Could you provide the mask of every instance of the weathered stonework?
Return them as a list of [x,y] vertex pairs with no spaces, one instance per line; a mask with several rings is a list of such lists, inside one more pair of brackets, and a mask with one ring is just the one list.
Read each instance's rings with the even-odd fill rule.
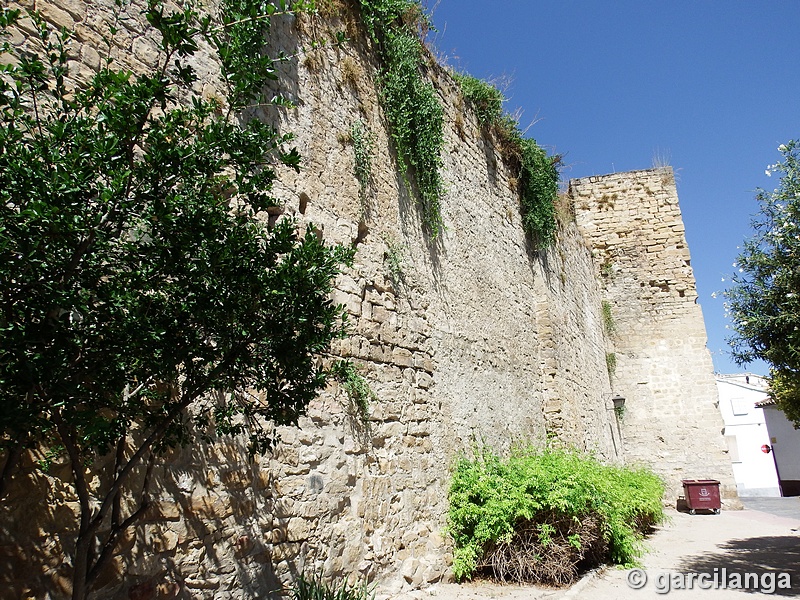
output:
[[622,428],[627,459],[648,464],[664,477],[671,498],[680,493],[681,478],[712,478],[720,480],[723,497],[731,499],[736,496],[731,466],[721,433],[723,425],[710,355],[706,348],[707,336],[690,261],[672,168],[663,168],[572,180],[569,193],[574,204],[577,224],[592,249],[605,300],[610,302],[617,331],[612,340],[618,363],[612,381],[615,392],[627,398]]
[[[352,415],[336,387],[319,396],[297,428],[282,428],[282,441],[274,453],[251,463],[242,443],[201,446],[175,456],[159,474],[154,506],[119,549],[98,598],[264,598],[304,570],[330,577],[352,575],[380,583],[383,591],[422,586],[448,576],[450,546],[444,530],[450,465],[458,454],[483,441],[504,453],[514,441],[543,444],[547,436],[610,461],[643,460],[661,470],[673,486],[680,475],[728,477],[716,448],[723,441],[712,415],[715,388],[685,246],[673,184],[660,184],[661,172],[625,174],[571,184],[577,223],[563,217],[555,246],[543,254],[531,251],[523,233],[515,183],[446,72],[431,64],[428,71],[445,109],[443,234],[434,241],[423,235],[418,210],[398,170],[376,89],[376,60],[367,43],[358,38],[346,47],[321,49],[285,64],[284,87],[298,107],[273,116],[284,131],[293,131],[305,164],[301,173],[281,172],[277,190],[287,215],[315,224],[327,241],[357,246],[355,265],[338,279],[334,297],[351,315],[352,335],[332,350],[357,362],[378,397],[366,426]],[[60,597],[68,584],[69,535],[60,536],[76,507],[67,483],[69,470],[58,464],[44,477],[28,459],[0,509],[0,598]],[[76,29],[73,72],[78,79],[98,67],[105,1],[58,0],[47,4],[47,19]],[[601,312],[603,299],[612,300],[620,333],[612,340],[620,359],[613,388],[629,398],[620,441],[606,361],[607,340]],[[348,130],[360,119],[374,137],[373,177],[362,205]],[[151,65],[154,48],[136,17],[130,17],[113,52],[136,70]],[[345,24],[282,19],[274,24],[272,45],[290,50],[308,41],[306,36]],[[610,211],[605,196],[652,189],[654,202],[616,201],[626,212]],[[207,76],[198,85],[198,94],[214,94],[213,62],[197,60]],[[38,518],[31,517],[29,506],[49,494],[49,504]],[[606,254],[613,259],[613,279],[601,265]],[[32,563],[48,565],[42,572],[31,570]]]

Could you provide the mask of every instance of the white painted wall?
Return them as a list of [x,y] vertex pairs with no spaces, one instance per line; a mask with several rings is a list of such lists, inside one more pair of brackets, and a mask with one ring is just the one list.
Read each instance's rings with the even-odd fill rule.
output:
[[767,382],[759,376],[751,374],[736,374],[734,375],[717,375],[716,379],[720,401],[719,408],[725,424],[724,433],[728,448],[738,492],[740,496],[772,496],[777,497],[781,495],[773,455],[762,452],[762,445],[770,445],[770,435],[767,428],[764,409],[755,407],[755,403],[767,399]]
[[774,449],[774,455],[782,485],[784,495],[796,495],[800,494],[800,449],[800,433],[778,408],[774,406],[768,406],[764,409],[771,442]]

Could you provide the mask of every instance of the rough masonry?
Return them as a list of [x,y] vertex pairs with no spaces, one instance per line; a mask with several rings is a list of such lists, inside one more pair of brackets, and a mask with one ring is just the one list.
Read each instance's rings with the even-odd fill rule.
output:
[[736,496],[730,461],[722,434],[723,425],[702,312],[700,307],[671,167],[571,180],[568,189],[575,208],[577,225],[592,249],[597,275],[617,329],[609,348],[615,353],[617,366],[611,379],[615,392],[626,398],[622,429],[627,459],[650,465],[665,478],[670,498],[680,493],[681,479],[719,478],[723,497],[732,498]]
[[[444,530],[449,470],[456,456],[484,442],[505,453],[514,442],[542,445],[548,437],[611,461],[643,460],[667,476],[672,490],[680,476],[716,476],[730,484],[730,467],[715,447],[723,442],[714,414],[715,387],[670,173],[659,170],[572,181],[555,246],[542,254],[532,251],[523,233],[515,182],[446,71],[432,63],[428,69],[446,112],[444,233],[434,241],[423,235],[416,204],[398,170],[376,88],[376,59],[362,34],[349,45],[315,51],[286,64],[285,83],[297,107],[274,116],[282,129],[293,132],[304,161],[303,171],[282,173],[277,189],[286,215],[315,224],[329,242],[356,245],[355,267],[339,278],[334,299],[348,308],[353,334],[333,349],[358,363],[377,396],[366,425],[355,418],[337,388],[330,389],[314,402],[298,428],[284,428],[276,453],[251,463],[243,444],[215,444],[179,453],[158,476],[155,506],[121,546],[97,596],[105,598],[265,598],[301,572],[369,578],[385,591],[422,586],[448,577],[450,544]],[[47,476],[36,470],[31,456],[0,509],[0,598],[55,598],[64,594],[69,570],[62,557],[69,549],[69,536],[59,537],[74,511],[65,464],[56,464]],[[99,66],[98,39],[111,4],[101,0],[58,0],[40,5],[49,21],[75,30],[72,71],[78,78]],[[273,25],[274,46],[292,51],[320,31],[348,26],[334,16],[332,21],[284,19]],[[354,171],[354,152],[347,133],[357,120],[374,136],[373,177],[363,203]],[[135,70],[149,67],[154,46],[134,16],[123,20],[124,34],[115,52]],[[612,301],[619,332],[610,340],[603,327],[602,300]],[[628,396],[628,408],[621,425],[610,405],[614,391]],[[214,93],[213,68],[204,64],[209,80],[200,82],[197,93]],[[612,344],[620,359],[610,380],[606,358]],[[34,519],[28,507],[46,494],[50,501]],[[26,43],[23,30],[14,43]]]

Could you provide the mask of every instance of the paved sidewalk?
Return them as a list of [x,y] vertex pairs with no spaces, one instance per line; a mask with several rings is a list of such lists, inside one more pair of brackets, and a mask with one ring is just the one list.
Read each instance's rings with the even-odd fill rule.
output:
[[[560,596],[603,600],[640,600],[673,596],[684,599],[727,598],[740,600],[771,597],[775,595],[800,597],[800,517],[784,517],[750,509],[738,511],[724,511],[719,515],[693,515],[671,512],[671,521],[649,538],[650,553],[643,557],[643,570],[633,573],[629,570],[610,569]],[[628,582],[629,577],[644,586],[640,589],[633,589]],[[790,584],[789,589],[779,589],[780,584]],[[746,589],[733,589],[739,577],[738,585]]]
[[[669,521],[648,538],[647,544],[651,551],[642,558],[642,570],[633,574],[627,569],[609,568],[587,576],[569,589],[556,590],[537,587],[502,585],[478,582],[463,585],[441,584],[428,589],[395,596],[396,600],[516,600],[527,599],[558,600],[576,598],[590,600],[646,600],[654,598],[675,597],[688,600],[711,599],[753,600],[781,595],[800,598],[800,499],[757,499],[779,501],[758,505],[778,514],[748,508],[757,504],[744,499],[745,510],[723,511],[720,515],[690,514],[668,511]],[[638,579],[642,574],[647,577],[642,589],[631,589],[627,578]],[[788,574],[790,589],[781,589],[780,585],[788,582],[780,573]],[[730,589],[737,584],[737,577],[741,578],[740,585],[750,589]]]
[[749,497],[741,498],[742,502],[747,509],[760,511],[783,517],[800,519],[800,496],[796,497]]

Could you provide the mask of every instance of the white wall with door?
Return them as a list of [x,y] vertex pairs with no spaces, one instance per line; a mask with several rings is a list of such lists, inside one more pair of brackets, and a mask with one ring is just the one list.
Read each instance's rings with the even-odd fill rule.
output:
[[765,448],[772,448],[763,408],[755,407],[756,403],[766,400],[768,387],[765,379],[755,374],[716,375],[720,403],[719,406],[725,425],[724,433],[739,495],[744,497],[765,496],[777,497],[781,495],[774,457],[772,453],[763,452]]
[[775,464],[777,471],[782,496],[800,496],[800,444],[800,433],[786,417],[783,412],[776,407],[774,401],[768,399],[759,403],[764,412]]

